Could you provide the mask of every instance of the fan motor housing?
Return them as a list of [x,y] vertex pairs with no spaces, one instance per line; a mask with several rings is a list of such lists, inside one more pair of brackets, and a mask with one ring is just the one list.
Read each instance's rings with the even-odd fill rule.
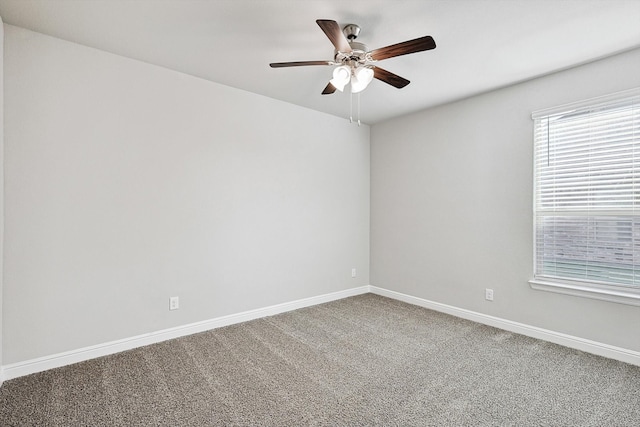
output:
[[335,54],[334,56],[335,62],[344,63],[350,61],[361,63],[367,62],[367,55],[368,49],[366,45],[360,42],[350,41],[349,43],[352,50],[350,53],[346,53],[335,50]]

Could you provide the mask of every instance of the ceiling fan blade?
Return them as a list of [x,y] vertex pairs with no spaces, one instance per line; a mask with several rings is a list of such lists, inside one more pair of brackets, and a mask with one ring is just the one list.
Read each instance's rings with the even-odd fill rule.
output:
[[376,66],[373,68],[374,74],[374,78],[375,78],[384,82],[399,89],[404,87],[408,85],[410,81],[406,79],[388,71]]
[[332,94],[336,91],[336,87],[334,86],[329,82],[327,86],[324,89],[322,93],[322,95]]
[[343,53],[351,53],[352,49],[337,22],[332,20],[328,20],[318,19],[316,22],[327,36],[337,50]]
[[270,67],[274,68],[291,67],[301,66],[320,65],[334,65],[334,62],[330,61],[298,61],[296,62],[289,62],[269,63]]
[[419,52],[427,50],[434,49],[436,46],[435,42],[431,36],[426,36],[415,39],[373,50],[369,52],[370,55],[373,60],[381,60],[394,57]]

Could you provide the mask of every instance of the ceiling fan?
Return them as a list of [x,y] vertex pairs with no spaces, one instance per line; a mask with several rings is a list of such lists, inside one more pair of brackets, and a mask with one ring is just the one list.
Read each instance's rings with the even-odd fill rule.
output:
[[337,65],[333,73],[333,77],[322,92],[323,95],[331,94],[338,90],[343,91],[345,86],[351,82],[351,93],[357,93],[365,89],[370,82],[375,78],[399,89],[408,85],[410,81],[379,67],[374,64],[378,61],[398,56],[434,49],[437,45],[430,35],[369,51],[367,47],[362,43],[354,41],[359,36],[360,26],[353,24],[348,24],[341,30],[336,21],[320,19],[315,21],[335,47],[334,61],[304,61],[269,63],[272,68],[320,65]]

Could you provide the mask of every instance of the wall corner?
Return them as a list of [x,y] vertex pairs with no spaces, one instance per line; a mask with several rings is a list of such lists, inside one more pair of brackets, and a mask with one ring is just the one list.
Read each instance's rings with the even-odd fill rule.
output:
[[0,15],[0,385],[1,387],[4,379],[2,353],[3,355],[3,324],[2,320],[3,316],[3,307],[4,301],[3,294],[4,268],[3,270],[4,254],[4,73],[4,23]]

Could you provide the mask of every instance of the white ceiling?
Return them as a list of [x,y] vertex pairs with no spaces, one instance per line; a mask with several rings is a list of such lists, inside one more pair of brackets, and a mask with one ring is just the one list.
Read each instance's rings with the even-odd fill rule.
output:
[[321,1],[275,0],[0,0],[0,15],[6,23],[179,71],[220,83],[345,118],[349,117],[349,95],[345,92],[323,97],[320,93],[331,77],[332,67],[318,66],[271,69],[268,63],[303,60],[333,60],[333,46],[317,25],[315,19],[334,19],[340,24],[357,23],[362,29],[358,40],[372,49],[431,34],[438,45],[435,50],[380,61],[382,67],[411,81],[407,87],[399,90],[376,80],[361,95],[362,122],[372,124],[397,116],[466,97],[587,62],[640,46],[640,0],[325,0]]

